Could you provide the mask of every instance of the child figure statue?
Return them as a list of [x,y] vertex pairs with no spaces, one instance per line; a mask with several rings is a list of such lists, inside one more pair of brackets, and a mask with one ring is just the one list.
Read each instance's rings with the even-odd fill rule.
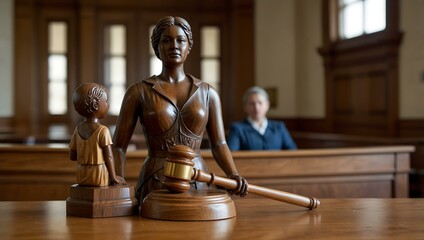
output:
[[70,189],[70,197],[66,200],[67,214],[83,217],[99,218],[100,217],[110,217],[131,215],[136,211],[137,202],[134,197],[134,192],[133,187],[129,186],[124,179],[116,174],[110,133],[107,127],[99,123],[99,119],[106,117],[109,107],[107,100],[108,98],[105,86],[95,83],[86,83],[79,86],[75,91],[73,95],[73,103],[76,111],[86,119],[75,128],[69,145],[70,153],[70,159],[78,163],[76,172],[77,178],[77,184],[72,185]]
[[116,175],[112,150],[112,140],[109,131],[107,127],[99,123],[99,119],[106,117],[109,107],[107,100],[107,95],[106,90],[102,85],[95,83],[87,83],[78,87],[73,94],[73,102],[75,110],[82,116],[85,117],[85,121],[81,122],[76,128],[73,134],[69,145],[70,151],[70,159],[78,162],[77,173],[77,183],[82,186],[97,186],[120,185],[125,185],[126,183],[122,177]]

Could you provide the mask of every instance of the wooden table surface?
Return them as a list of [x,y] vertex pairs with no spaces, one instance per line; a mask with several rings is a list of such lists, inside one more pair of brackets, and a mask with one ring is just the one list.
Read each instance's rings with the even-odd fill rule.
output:
[[237,217],[227,220],[195,222],[164,221],[147,219],[137,216],[95,219],[66,216],[66,208],[65,201],[16,202],[0,202],[0,239],[327,239],[424,239],[424,199],[321,199],[321,207],[311,211],[297,206],[261,198],[236,200]]

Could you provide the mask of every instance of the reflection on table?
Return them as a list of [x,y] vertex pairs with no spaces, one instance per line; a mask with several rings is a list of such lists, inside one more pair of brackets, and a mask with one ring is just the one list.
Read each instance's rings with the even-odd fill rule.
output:
[[424,239],[424,199],[383,199],[321,199],[321,207],[311,211],[296,206],[267,199],[253,199],[235,200],[238,217],[226,220],[190,222],[178,221],[164,221],[148,219],[137,216],[95,219],[66,216],[65,201],[15,202],[0,202],[0,231],[3,239],[128,239],[132,238],[147,239]]

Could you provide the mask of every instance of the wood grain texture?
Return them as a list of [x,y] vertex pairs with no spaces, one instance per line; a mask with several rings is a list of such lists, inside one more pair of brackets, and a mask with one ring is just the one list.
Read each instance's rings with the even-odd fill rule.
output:
[[78,186],[78,184],[73,184],[70,188],[70,195],[66,202],[66,213],[69,215],[91,218],[113,217],[133,215],[137,211],[138,203],[134,196],[134,190],[133,186],[114,186],[100,187]]
[[[314,149],[291,151],[267,151],[233,152],[232,154],[239,173],[247,179],[249,183],[283,191],[320,198],[327,198],[394,197],[408,197],[409,154],[415,150],[413,146],[385,146],[383,147],[369,147],[322,149]],[[75,182],[75,165],[69,159],[67,146],[57,147],[38,145],[29,146],[17,145],[0,145],[0,200],[65,200],[69,195],[69,186]],[[125,178],[129,184],[135,185],[140,169],[147,154],[146,150],[128,152]],[[209,151],[203,151],[202,154],[209,168],[209,172],[214,173],[218,176],[225,176],[215,162],[212,155]],[[253,193],[247,197],[253,197]]]
[[148,219],[136,215],[127,217],[92,219],[75,217],[66,215],[65,201],[25,202],[0,202],[0,231],[3,240],[14,239],[311,239],[323,239],[336,240],[353,239],[357,240],[366,239],[386,240],[397,239],[407,239],[412,240],[424,238],[424,199],[322,199],[321,207],[311,211],[295,206],[265,199],[247,199],[235,201],[237,217],[229,219],[216,221],[165,221]]
[[232,218],[236,216],[236,211],[234,203],[230,196],[225,191],[209,191],[201,190],[195,191],[191,190],[183,193],[172,193],[167,190],[156,190],[151,192],[150,192],[144,200],[140,211],[140,215],[147,218],[158,219],[163,220],[194,221],[219,220]]

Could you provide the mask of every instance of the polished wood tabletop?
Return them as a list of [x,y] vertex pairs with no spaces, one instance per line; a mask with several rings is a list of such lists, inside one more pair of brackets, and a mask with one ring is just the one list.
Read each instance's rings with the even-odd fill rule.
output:
[[308,210],[304,208],[267,199],[257,198],[235,200],[237,214],[235,218],[224,220],[191,222],[154,220],[136,216],[96,219],[67,216],[65,201],[15,202],[0,202],[0,239],[327,239],[424,239],[424,199],[409,199],[405,198],[395,199],[321,199],[321,206],[314,210]]

